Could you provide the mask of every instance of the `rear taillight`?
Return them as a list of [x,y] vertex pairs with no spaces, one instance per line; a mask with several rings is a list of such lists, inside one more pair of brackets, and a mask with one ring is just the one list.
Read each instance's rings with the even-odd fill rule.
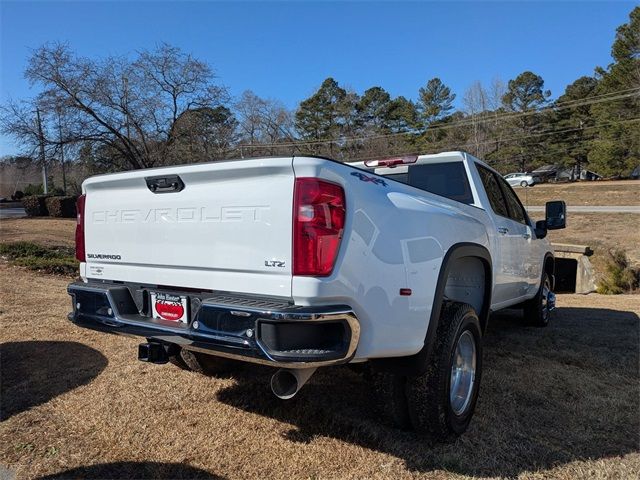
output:
[[327,276],[331,274],[339,249],[345,222],[345,196],[343,188],[339,185],[315,178],[297,178],[295,182],[294,195],[293,230],[293,275],[322,276]]
[[84,219],[86,195],[83,194],[78,197],[76,205],[77,215],[77,222],[75,236],[75,256],[78,261],[85,262],[86,258],[85,251]]

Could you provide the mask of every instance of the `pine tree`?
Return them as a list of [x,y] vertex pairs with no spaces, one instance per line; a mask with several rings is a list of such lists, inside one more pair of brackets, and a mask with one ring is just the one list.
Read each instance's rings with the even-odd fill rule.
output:
[[436,77],[428,81],[425,87],[420,87],[419,92],[418,109],[425,128],[434,122],[443,118],[449,114],[453,109],[453,102],[456,96],[440,79]]
[[628,175],[640,162],[640,122],[636,121],[640,116],[640,34],[640,7],[636,7],[630,14],[630,21],[617,29],[615,40],[612,46],[612,55],[614,62],[607,69],[599,68],[595,70],[599,81],[595,93],[599,95],[609,94],[613,97],[621,97],[616,100],[604,102],[594,105],[592,110],[597,128],[595,140],[588,156],[590,162],[596,172],[606,176]]
[[542,142],[547,137],[540,137],[536,136],[543,128],[546,119],[536,111],[545,105],[552,92],[544,89],[544,81],[542,77],[530,71],[525,71],[512,80],[508,81],[507,90],[502,100],[505,110],[514,114],[507,126],[509,140],[507,147],[503,148],[502,154],[512,157],[518,164],[521,171],[525,171],[541,163],[541,157],[544,151],[544,146]]
[[383,132],[387,131],[389,127],[389,115],[391,104],[391,98],[388,92],[382,88],[377,86],[367,89],[359,99],[356,106],[358,118],[358,125],[368,133]]
[[[345,89],[341,88],[333,78],[327,78],[313,95],[300,103],[299,107],[295,114],[295,126],[302,139],[317,140],[338,140],[353,123],[353,112],[355,99],[353,94],[349,94]],[[329,154],[333,155],[336,150],[336,145],[329,143]],[[320,146],[311,146],[308,150],[318,153],[322,150]]]
[[581,171],[588,160],[588,155],[591,144],[589,140],[592,133],[591,128],[595,124],[591,111],[591,106],[587,100],[593,95],[597,86],[597,80],[592,77],[584,76],[567,86],[563,95],[558,98],[555,104],[558,108],[552,121],[553,129],[567,132],[554,136],[550,141],[546,142],[550,155],[556,159],[556,163],[572,167],[576,176],[579,177]]

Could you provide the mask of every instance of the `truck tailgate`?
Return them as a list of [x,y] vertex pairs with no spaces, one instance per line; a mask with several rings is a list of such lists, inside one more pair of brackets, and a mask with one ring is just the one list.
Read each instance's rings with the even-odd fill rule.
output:
[[[136,282],[140,283],[290,297],[291,293],[292,212],[294,177],[291,157],[210,163],[131,172],[90,178],[82,186],[86,194],[85,223],[86,265],[81,273],[87,278]],[[181,191],[153,192],[148,183],[157,183],[156,179],[173,181],[177,175],[184,186]]]

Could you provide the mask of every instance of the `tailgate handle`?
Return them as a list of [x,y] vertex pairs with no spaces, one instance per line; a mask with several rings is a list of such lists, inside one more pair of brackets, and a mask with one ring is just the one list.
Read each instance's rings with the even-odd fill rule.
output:
[[183,190],[185,186],[184,183],[178,175],[170,175],[164,176],[145,177],[147,186],[152,193],[168,193],[179,192]]

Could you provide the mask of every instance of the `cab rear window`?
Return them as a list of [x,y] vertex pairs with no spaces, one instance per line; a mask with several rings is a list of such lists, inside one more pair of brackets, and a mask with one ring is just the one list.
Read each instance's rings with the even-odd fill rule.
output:
[[408,172],[399,174],[387,174],[385,177],[401,182],[437,195],[445,197],[466,204],[472,204],[474,201],[468,180],[466,171],[462,162],[443,162],[441,163],[432,163],[415,165],[409,166]]

